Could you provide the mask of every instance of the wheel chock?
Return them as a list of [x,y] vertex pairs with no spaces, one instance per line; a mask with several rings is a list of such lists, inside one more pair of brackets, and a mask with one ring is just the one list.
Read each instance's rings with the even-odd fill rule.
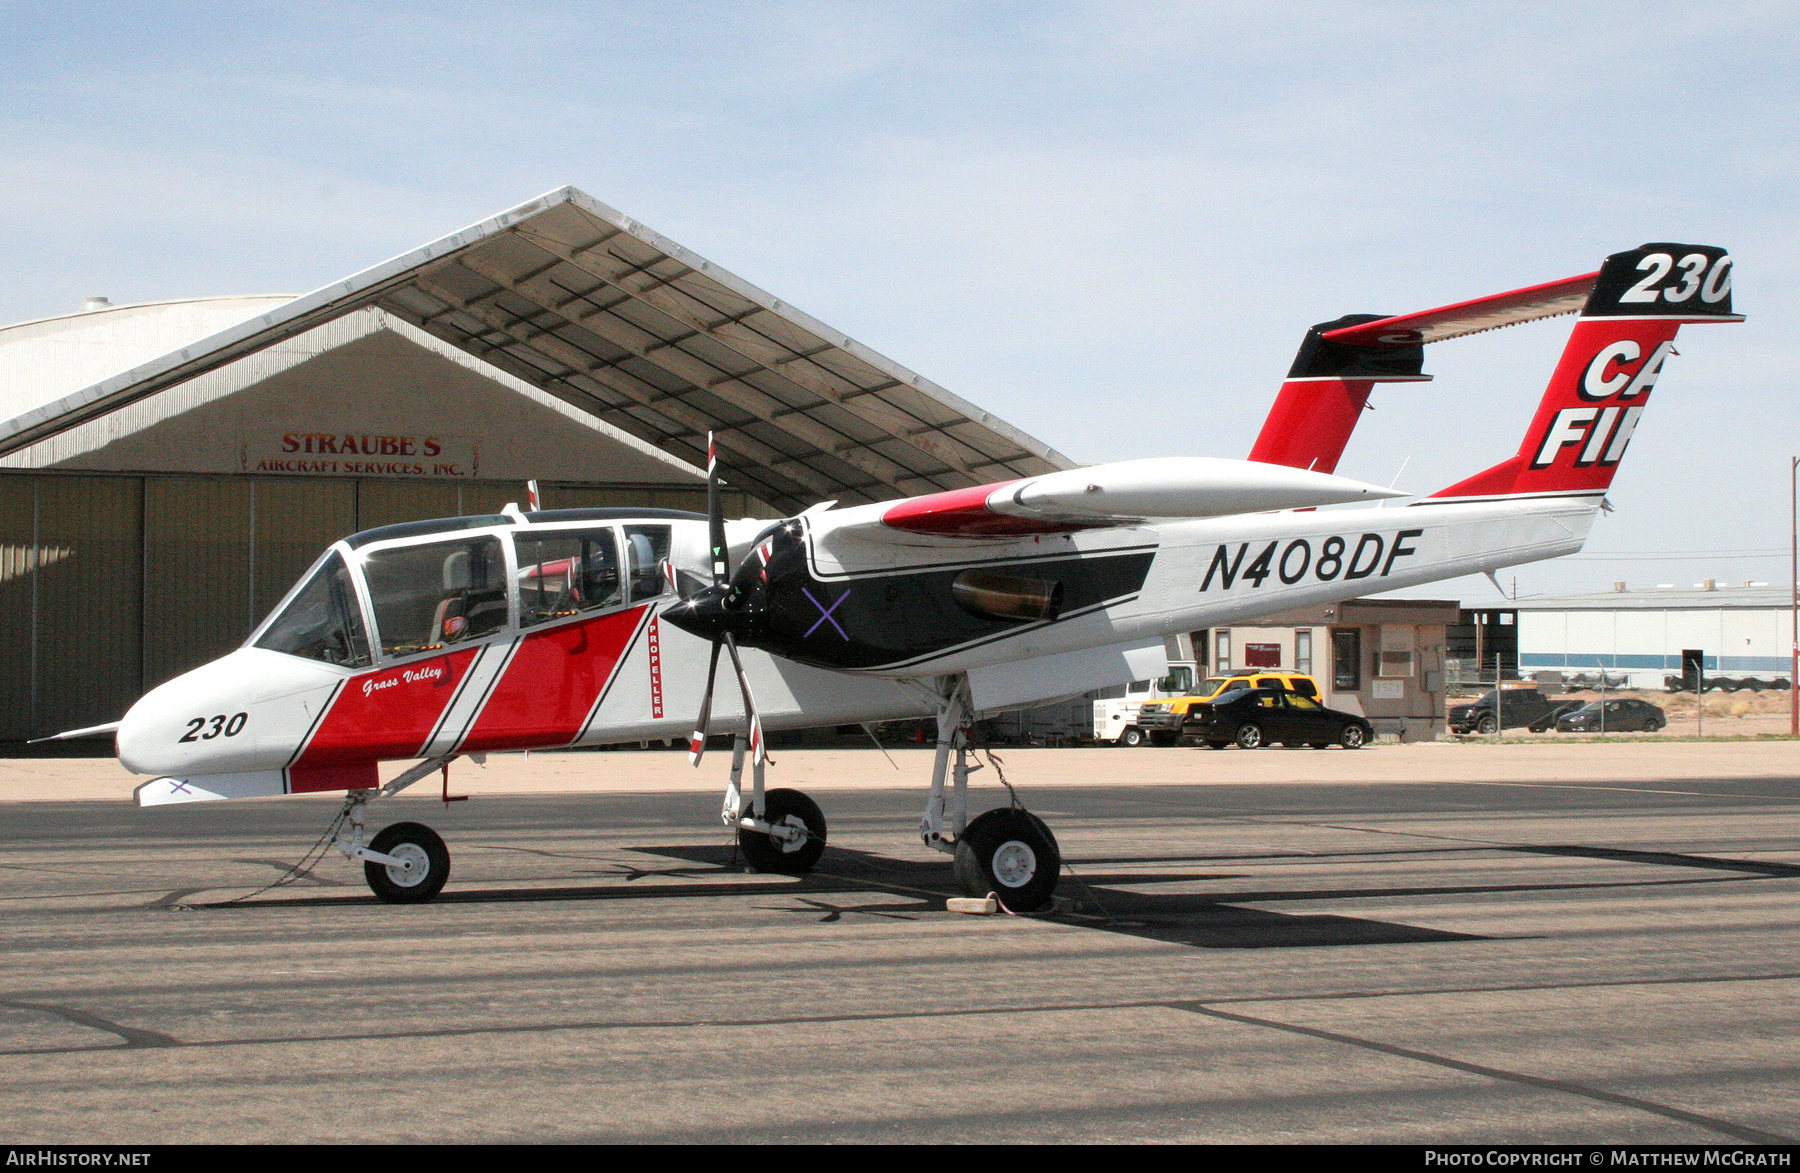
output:
[[1000,910],[996,896],[990,895],[982,898],[954,897],[948,898],[946,904],[947,910],[970,915],[992,916]]

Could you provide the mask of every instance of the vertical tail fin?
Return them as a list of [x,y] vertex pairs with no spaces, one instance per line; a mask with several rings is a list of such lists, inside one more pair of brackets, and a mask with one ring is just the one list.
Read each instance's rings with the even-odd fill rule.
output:
[[1389,319],[1384,315],[1358,314],[1319,324],[1308,331],[1249,456],[1249,460],[1333,473],[1376,382],[1429,382],[1430,376],[1420,374],[1424,352],[1420,344],[1375,348],[1341,344],[1322,337],[1327,331]]
[[1432,495],[1434,501],[1546,496],[1595,496],[1607,490],[1683,323],[1742,321],[1731,307],[1731,258],[1722,248],[1653,242],[1609,257],[1598,275],[1516,456]]

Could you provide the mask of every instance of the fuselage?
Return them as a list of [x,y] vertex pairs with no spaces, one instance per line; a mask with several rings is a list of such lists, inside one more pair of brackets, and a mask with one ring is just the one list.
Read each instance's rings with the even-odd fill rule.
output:
[[[708,574],[705,519],[666,511],[572,510],[415,523],[362,533],[333,546],[241,649],[153,689],[126,714],[117,734],[120,760],[135,773],[280,777],[286,792],[372,786],[376,762],[535,748],[599,745],[686,736],[699,705],[710,646],[662,616]],[[996,540],[870,537],[851,510],[818,512],[782,522],[733,521],[727,531],[743,573],[767,571],[767,630],[747,643],[745,666],[766,729],[927,717],[934,698],[919,680],[1114,645],[1568,553],[1580,547],[1599,501],[1580,498],[1269,513]],[[997,612],[956,585],[971,570],[980,582],[1034,581],[1055,586],[1057,608],[1036,618]],[[743,728],[742,702],[721,689],[713,729],[727,734]],[[1036,699],[1068,694],[1071,683],[1047,672]]]

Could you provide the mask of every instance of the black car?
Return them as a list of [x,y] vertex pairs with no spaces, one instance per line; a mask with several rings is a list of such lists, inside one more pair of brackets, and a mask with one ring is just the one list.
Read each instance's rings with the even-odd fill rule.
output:
[[1373,738],[1372,724],[1359,715],[1325,708],[1317,699],[1284,690],[1260,688],[1228,690],[1209,702],[1193,706],[1181,728],[1182,743],[1221,749],[1233,744],[1249,750],[1276,743],[1324,748],[1335,743],[1349,749],[1358,749]]
[[1553,701],[1537,689],[1506,689],[1504,695],[1497,697],[1496,691],[1490,691],[1471,703],[1452,706],[1448,712],[1448,725],[1452,733],[1462,736],[1471,733],[1490,734],[1502,728],[1526,727],[1539,732],[1547,730],[1565,713],[1581,707],[1580,701]]
[[1559,718],[1556,723],[1557,732],[1624,732],[1631,731],[1656,732],[1667,726],[1667,719],[1663,710],[1654,704],[1634,698],[1619,698],[1592,702]]

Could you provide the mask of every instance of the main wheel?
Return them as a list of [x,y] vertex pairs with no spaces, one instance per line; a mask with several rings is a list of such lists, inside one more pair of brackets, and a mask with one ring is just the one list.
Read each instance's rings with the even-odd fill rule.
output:
[[1121,744],[1128,747],[1135,747],[1145,744],[1148,740],[1148,736],[1145,731],[1135,726],[1130,726],[1125,729],[1121,735],[1120,740]]
[[787,826],[802,831],[802,835],[781,843],[765,833],[744,828],[738,829],[738,843],[743,855],[758,872],[788,874],[800,874],[811,870],[821,857],[826,845],[827,825],[821,810],[811,798],[798,790],[779,788],[765,792],[765,818],[769,823]]
[[1365,743],[1366,738],[1362,727],[1353,723],[1345,725],[1340,735],[1339,742],[1344,748],[1352,750],[1361,748]]
[[1664,723],[1658,718],[1652,717],[1645,720],[1643,728],[1646,733],[1656,733],[1662,729]]
[[1478,721],[1474,731],[1480,734],[1494,734],[1498,728],[1497,720],[1493,715],[1489,714],[1482,716]]
[[1061,865],[1060,850],[1050,829],[1040,818],[1020,808],[1000,808],[985,813],[972,820],[956,844],[955,873],[966,895],[979,898],[993,892],[1009,910],[1023,912],[1037,911],[1047,907],[1057,884]]
[[450,868],[450,856],[442,838],[429,827],[414,822],[403,822],[388,826],[378,833],[369,844],[371,850],[395,857],[402,862],[397,866],[365,860],[365,880],[377,898],[387,903],[424,903],[435,897],[444,887]]
[[1253,723],[1247,723],[1239,727],[1236,733],[1235,741],[1238,746],[1245,749],[1255,749],[1263,746],[1263,732],[1260,726]]

